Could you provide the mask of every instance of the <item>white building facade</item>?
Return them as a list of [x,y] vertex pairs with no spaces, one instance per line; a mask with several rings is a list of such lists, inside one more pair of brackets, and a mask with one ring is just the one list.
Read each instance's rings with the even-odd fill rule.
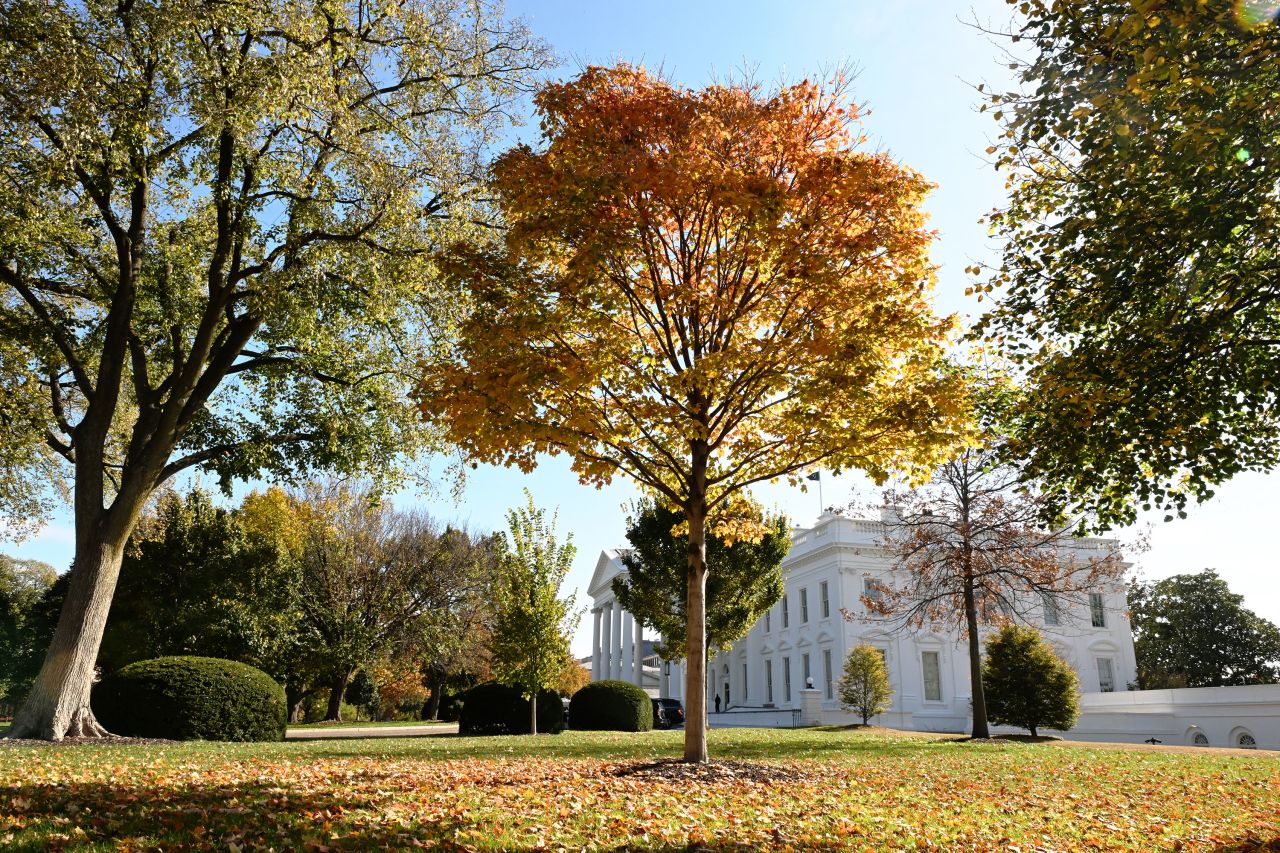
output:
[[[733,646],[708,663],[708,701],[719,695],[723,711],[785,711],[801,709],[800,690],[811,681],[820,694],[824,716],[843,716],[837,693],[844,658],[853,646],[864,643],[883,650],[894,692],[892,709],[876,720],[881,725],[928,731],[961,731],[968,725],[970,697],[967,645],[956,630],[904,629],[869,613],[861,598],[872,580],[893,586],[894,565],[881,546],[884,532],[882,522],[825,514],[811,530],[797,530],[783,567],[785,595]],[[1137,676],[1123,582],[1116,581],[1089,592],[1087,603],[1061,601],[1047,613],[1041,606],[1038,626],[1062,657],[1077,670],[1083,692],[1123,691]],[[618,678],[641,684],[640,674],[652,674],[642,682],[660,695],[682,698],[684,669],[676,661],[669,667],[654,656],[637,665],[634,645],[640,634],[633,616],[620,610],[612,594],[612,578],[627,573],[619,551],[603,551],[588,591],[593,600],[593,679]],[[1071,540],[1078,562],[1107,554],[1116,545],[1108,540]]]
[[[844,658],[853,646],[866,643],[883,651],[894,693],[890,710],[872,721],[883,726],[923,731],[964,732],[971,724],[967,641],[955,630],[907,629],[869,613],[862,599],[870,580],[894,586],[895,564],[882,548],[883,522],[825,514],[812,529],[797,529],[784,565],[785,595],[738,642],[709,661],[707,692],[712,725],[773,726],[850,723],[856,718],[841,707],[837,694]],[[1140,691],[1128,689],[1136,680],[1136,665],[1124,583],[1117,579],[1070,601],[1042,602],[1030,609],[1031,621],[1077,673],[1082,693],[1078,725],[1063,736],[1083,740],[1246,748],[1280,749],[1280,685]],[[618,678],[642,685],[652,696],[684,698],[684,669],[680,661],[660,661],[633,616],[621,610],[612,593],[612,579],[627,572],[620,551],[602,551],[589,587],[594,624],[591,669],[593,679]],[[1074,539],[1065,544],[1078,565],[1111,554],[1117,543],[1103,539]]]

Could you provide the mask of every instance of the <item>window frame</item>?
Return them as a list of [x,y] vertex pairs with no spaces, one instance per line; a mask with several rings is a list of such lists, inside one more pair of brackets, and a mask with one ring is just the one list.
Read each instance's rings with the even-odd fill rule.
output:
[[824,580],[819,583],[820,603],[820,612],[822,620],[830,617],[829,582]]
[[1040,591],[1044,625],[1052,627],[1056,627],[1061,625],[1061,611],[1056,598],[1051,592]]
[[1105,598],[1102,592],[1090,592],[1089,597],[1090,617],[1092,627],[1096,629],[1104,629],[1108,627],[1106,617]]
[[[941,658],[941,651],[934,649],[925,649],[920,652],[922,685],[922,697],[924,702],[939,703],[943,702],[943,694]],[[934,686],[936,690],[936,696],[930,696],[930,683],[928,667],[924,661],[932,659],[935,670]]]
[[[1105,693],[1116,692],[1116,681],[1114,660],[1111,656],[1101,655],[1095,655],[1095,669],[1097,674],[1099,686],[1099,691]],[[1107,678],[1104,682],[1103,675],[1104,663],[1107,674]]]

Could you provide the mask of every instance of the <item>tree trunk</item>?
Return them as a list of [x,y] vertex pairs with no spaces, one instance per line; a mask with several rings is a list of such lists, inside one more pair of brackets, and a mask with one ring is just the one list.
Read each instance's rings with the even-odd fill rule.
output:
[[424,720],[438,720],[444,682],[444,678],[434,680],[428,685],[430,692],[427,702],[424,708],[423,715]]
[[95,524],[91,535],[77,537],[77,551],[70,574],[68,590],[55,631],[43,664],[29,695],[16,716],[8,736],[12,738],[32,738],[58,741],[66,737],[104,737],[109,735],[96,720],[90,707],[90,696],[96,660],[119,574],[127,531],[110,538]]
[[705,596],[707,576],[705,534],[707,507],[705,487],[708,454],[704,442],[694,442],[692,456],[692,488],[686,511],[688,526],[688,555],[686,616],[687,624],[686,659],[686,718],[684,760],[691,763],[706,763],[708,759],[707,741],[706,676],[707,661]]
[[530,735],[537,735],[537,693],[536,691],[530,701]]
[[339,674],[332,685],[326,712],[325,721],[340,722],[341,705],[346,686],[352,674],[349,669]]
[[971,578],[966,578],[964,589],[964,602],[969,639],[969,659],[971,683],[973,726],[971,737],[976,738],[989,738],[989,730],[985,697],[982,681],[981,645],[979,636],[974,589]]

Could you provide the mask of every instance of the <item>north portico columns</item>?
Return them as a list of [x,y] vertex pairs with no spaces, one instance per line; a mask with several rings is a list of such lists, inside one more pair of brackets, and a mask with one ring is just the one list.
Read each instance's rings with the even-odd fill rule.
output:
[[609,671],[608,678],[617,680],[620,676],[622,669],[622,635],[623,613],[619,604],[615,601],[610,603],[611,620],[609,664]]
[[592,661],[591,668],[592,680],[600,680],[601,648],[602,607],[594,607],[591,611],[593,615]]

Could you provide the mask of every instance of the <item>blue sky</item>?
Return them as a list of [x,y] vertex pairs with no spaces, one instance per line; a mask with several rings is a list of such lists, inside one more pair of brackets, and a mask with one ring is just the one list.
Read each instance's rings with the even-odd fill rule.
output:
[[[927,204],[938,237],[932,255],[939,267],[936,303],[940,312],[972,316],[983,308],[965,295],[967,265],[996,256],[980,217],[1003,200],[1003,181],[983,156],[995,125],[978,110],[977,82],[1005,86],[1008,73],[997,46],[965,22],[1006,25],[1012,14],[1002,0],[891,2],[861,0],[697,2],[594,2],[562,0],[520,0],[507,5],[510,13],[524,17],[564,61],[552,76],[569,76],[584,65],[626,61],[662,69],[677,81],[693,87],[747,66],[763,81],[798,80],[849,60],[859,69],[855,96],[869,108],[864,125],[871,141],[939,185]],[[1191,510],[1190,519],[1153,527],[1150,551],[1135,558],[1146,577],[1159,577],[1216,566],[1255,611],[1280,622],[1280,576],[1268,544],[1271,525],[1280,520],[1280,503],[1273,478],[1247,474],[1222,489],[1210,503]],[[549,459],[530,475],[487,467],[472,472],[457,503],[443,479],[445,459],[430,466],[440,487],[431,496],[400,495],[400,502],[421,502],[439,517],[478,529],[501,528],[506,509],[520,501],[526,486],[541,506],[559,506],[561,530],[572,532],[579,553],[568,584],[579,590],[579,606],[586,606],[585,587],[601,549],[625,544],[623,506],[639,495],[625,482],[599,491],[579,485],[564,459]],[[2,549],[65,567],[71,556],[70,526],[62,516],[31,541]],[[778,484],[757,489],[756,496],[767,505],[780,507],[799,525],[811,524],[820,507],[817,494]],[[853,475],[833,478],[826,472],[822,497],[827,505],[848,503],[856,487],[864,500],[876,492]],[[573,645],[583,655],[590,645],[590,620],[584,617]]]

